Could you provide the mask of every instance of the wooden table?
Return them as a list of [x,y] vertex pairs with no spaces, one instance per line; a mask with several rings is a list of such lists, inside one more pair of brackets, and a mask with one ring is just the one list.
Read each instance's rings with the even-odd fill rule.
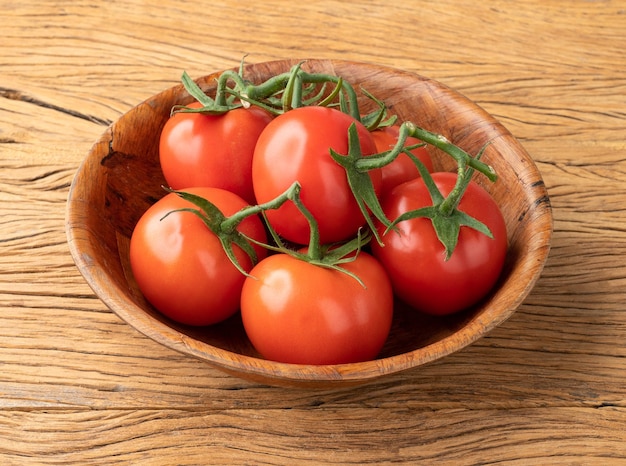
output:
[[[0,464],[455,464],[626,464],[626,100],[626,1],[532,1],[338,2],[131,0],[127,2],[0,0]],[[293,57],[354,59],[411,70],[440,81],[472,98],[506,125],[535,159],[551,195],[555,229],[551,254],[541,279],[515,315],[481,341],[443,360],[363,387],[336,391],[310,391],[269,387],[240,380],[156,344],[122,322],[96,298],[75,267],[66,244],[64,217],[69,185],[83,157],[107,125],[142,100],[177,83],[183,70],[196,77],[237,65],[246,52],[251,62]]]

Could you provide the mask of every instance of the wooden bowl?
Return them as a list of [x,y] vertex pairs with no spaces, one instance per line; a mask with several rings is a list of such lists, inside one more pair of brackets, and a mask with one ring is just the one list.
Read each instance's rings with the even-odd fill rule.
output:
[[[489,191],[501,207],[508,227],[509,250],[506,265],[497,287],[479,306],[449,317],[428,317],[397,304],[390,336],[378,359],[361,363],[315,366],[278,363],[265,360],[258,356],[246,337],[238,314],[222,324],[204,328],[193,328],[177,324],[162,315],[147,303],[134,282],[129,264],[129,241],[134,225],[145,210],[164,194],[158,155],[159,134],[174,105],[190,103],[192,99],[181,85],[166,90],[138,105],[112,124],[95,144],[78,170],[69,194],[66,227],[70,250],[79,269],[97,296],[122,319],[145,335],[170,348],[201,359],[230,374],[272,385],[326,388],[360,384],[431,362],[473,343],[513,314],[535,284],[547,258],[552,230],[552,218],[549,200],[542,178],[531,158],[516,139],[495,119],[478,106],[456,92],[433,80],[411,73],[374,65],[335,60],[308,60],[303,69],[342,76],[358,89],[362,87],[385,101],[400,120],[409,120],[431,131],[440,133],[473,155],[487,142],[492,141],[482,159],[496,168],[499,178],[495,184],[477,176],[477,180]],[[273,75],[287,71],[300,60],[284,60],[245,66],[245,76],[252,81],[262,81]],[[196,81],[206,92],[213,93],[215,80],[219,72]],[[441,169],[454,168],[445,155]]]

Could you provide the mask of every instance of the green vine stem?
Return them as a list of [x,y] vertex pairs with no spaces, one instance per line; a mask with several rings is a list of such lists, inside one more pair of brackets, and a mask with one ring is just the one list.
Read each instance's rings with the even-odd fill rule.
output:
[[238,270],[245,275],[249,276],[234,254],[234,245],[240,247],[249,257],[253,265],[257,263],[258,259],[256,252],[252,246],[250,238],[236,229],[248,217],[262,213],[270,209],[277,209],[288,201],[299,195],[300,185],[296,182],[283,193],[274,199],[263,204],[245,207],[231,216],[227,217],[212,203],[203,197],[180,190],[175,190],[163,188],[167,191],[175,194],[194,205],[195,207],[177,209],[167,213],[162,219],[175,212],[189,212],[194,214],[202,220],[206,227],[216,235],[229,259]]
[[[468,153],[448,140],[443,135],[431,132],[418,126],[411,122],[403,122],[399,129],[399,134],[397,143],[391,150],[377,155],[378,156],[363,157],[357,163],[357,169],[366,171],[382,167],[390,163],[402,152],[406,149],[405,145],[407,137],[414,137],[441,150],[452,157],[457,163],[459,171],[463,171],[468,167],[472,168],[486,176],[491,182],[496,181],[497,175],[494,169],[490,166],[479,160],[480,157],[473,157]],[[484,152],[486,146],[481,149],[480,154]]]
[[[189,108],[185,106],[175,106],[171,112],[186,112],[220,114],[236,108],[252,105],[258,106],[274,114],[284,113],[292,109],[307,105],[332,105],[334,100],[338,99],[340,108],[357,120],[361,121],[357,96],[355,89],[349,83],[337,76],[321,73],[309,73],[301,69],[303,61],[292,67],[289,71],[272,77],[261,83],[254,84],[245,79],[243,75],[243,65],[238,72],[231,70],[224,71],[217,79],[215,98],[208,96],[188,74],[184,71],[181,79],[185,89],[203,106],[199,108]],[[313,90],[315,85],[321,85],[323,90],[312,98],[308,98],[308,93]],[[324,96],[323,88],[330,83],[334,85],[334,89],[328,96]],[[282,96],[277,101],[276,96]]]
[[[307,219],[311,220],[311,239],[308,246],[303,252],[289,248],[285,245],[280,237],[267,221],[268,229],[274,241],[275,245],[263,244],[249,237],[249,241],[264,247],[275,252],[287,254],[299,260],[304,261],[313,265],[338,271],[344,273],[353,278],[365,289],[365,285],[359,276],[341,266],[355,260],[363,247],[368,244],[371,239],[372,235],[370,230],[363,231],[359,230],[354,238],[347,242],[335,244],[323,244],[319,243],[319,233],[313,233],[317,231],[317,223],[313,216],[307,216]],[[306,209],[302,203],[297,203],[298,207]]]
[[[274,199],[262,204],[248,206],[227,217],[212,203],[203,197],[180,190],[165,188],[168,192],[173,193],[194,205],[195,207],[175,209],[165,214],[161,220],[176,212],[189,212],[194,214],[202,220],[206,227],[218,237],[228,258],[239,271],[247,277],[251,276],[241,265],[234,253],[234,245],[240,247],[249,257],[253,265],[258,262],[258,257],[252,245],[255,244],[272,251],[288,254],[300,260],[319,266],[341,271],[351,276],[364,286],[359,277],[342,267],[341,265],[355,260],[361,248],[367,244],[372,236],[368,233],[364,234],[359,231],[356,237],[349,241],[342,244],[321,245],[318,224],[314,217],[302,202],[300,197],[301,185],[295,181],[286,191]],[[266,211],[279,208],[288,201],[293,202],[299,210],[306,218],[310,227],[310,238],[306,253],[294,250],[286,246],[267,220]],[[240,232],[237,228],[246,218],[259,214],[263,216],[266,225],[275,245],[260,242]]]
[[[495,182],[498,176],[494,169],[480,160],[486,146],[474,157],[439,134],[433,133],[410,122],[405,122],[400,125],[398,141],[391,150],[367,157],[362,155],[356,125],[351,125],[348,131],[348,154],[339,154],[330,149],[330,156],[345,169],[347,178],[355,199],[377,241],[383,244],[372,217],[376,219],[389,229],[410,216],[430,216],[449,257],[455,247],[459,224],[467,225],[489,234],[488,230],[479,222],[458,211],[457,207],[475,170]],[[172,110],[218,114],[237,108],[256,105],[274,114],[280,114],[302,106],[314,105],[335,106],[372,130],[395,123],[396,116],[387,117],[386,104],[362,88],[363,95],[376,103],[378,109],[366,115],[360,115],[357,95],[352,85],[339,77],[322,73],[308,73],[302,69],[303,62],[296,64],[287,72],[276,75],[259,84],[254,84],[245,79],[243,73],[243,59],[238,71],[230,70],[224,72],[218,77],[215,98],[209,97],[187,73],[183,73],[183,84],[190,94],[201,104],[201,108],[176,107]],[[439,193],[431,177],[415,157],[413,157],[431,194],[436,214],[424,211],[408,213],[401,219],[389,220],[383,211],[368,172],[390,164],[402,151],[412,156],[405,145],[407,137],[414,137],[439,149],[453,158],[457,165],[457,181],[452,191],[445,198]],[[252,206],[229,218],[222,219],[218,230],[226,233],[225,249],[232,248],[232,243],[239,244],[241,238],[227,236],[234,232],[242,218],[278,207],[288,200],[295,203],[312,228],[307,261],[318,262],[324,257],[315,220],[299,199],[299,185],[273,201],[259,206]],[[329,93],[324,92],[330,83],[335,87]],[[211,208],[204,205],[204,216]],[[242,242],[241,247],[246,250]]]
[[[456,246],[461,225],[469,226],[491,237],[491,233],[483,223],[456,209],[475,171],[479,171],[492,181],[496,181],[497,177],[494,169],[480,160],[487,146],[483,146],[475,158],[442,136],[423,129],[410,122],[405,122],[400,127],[398,141],[391,150],[367,157],[362,156],[355,124],[349,128],[349,147],[347,155],[341,155],[331,150],[331,155],[336,162],[344,167],[350,186],[359,206],[380,245],[384,244],[373,223],[372,215],[389,230],[399,222],[410,218],[427,217],[431,219],[438,237],[446,249],[446,260],[450,257]],[[389,220],[382,209],[368,174],[370,170],[379,169],[392,162],[402,151],[410,156],[418,168],[432,198],[433,206],[406,213],[393,221]],[[432,179],[430,174],[419,160],[410,153],[405,146],[406,140],[410,135],[440,149],[452,157],[457,162],[457,179],[454,187],[446,197],[442,196]]]

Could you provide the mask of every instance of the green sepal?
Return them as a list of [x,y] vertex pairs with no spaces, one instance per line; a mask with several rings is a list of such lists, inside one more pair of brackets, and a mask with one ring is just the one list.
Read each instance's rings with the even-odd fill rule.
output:
[[445,260],[448,261],[457,245],[461,226],[466,226],[475,229],[493,239],[492,233],[485,224],[463,212],[456,209],[449,215],[444,215],[440,213],[431,218],[432,223],[438,238],[445,248]]
[[[445,261],[449,260],[457,245],[461,226],[466,226],[482,233],[493,239],[493,234],[485,224],[455,207],[449,212],[443,210],[442,206],[447,199],[441,194],[432,177],[423,164],[416,157],[412,157],[418,169],[431,198],[433,205],[406,212],[395,219],[387,229],[386,233],[402,221],[417,218],[427,218],[431,220],[433,227],[438,238],[445,250]],[[462,179],[457,183],[460,187],[461,196],[470,181],[474,169],[468,169],[462,175],[458,175]]]
[[344,264],[350,263],[356,260],[362,248],[371,240],[372,236],[371,230],[367,230],[364,235],[359,229],[356,237],[349,241],[342,244],[324,245],[322,255],[318,260],[307,260],[311,264],[341,272],[346,274],[354,279],[365,289],[366,286],[359,276],[343,267]]
[[331,92],[327,96],[322,99],[324,91],[326,87],[326,83],[324,83],[321,93],[316,96],[316,100],[310,100],[304,104],[307,105],[316,105],[320,106],[325,107],[332,105],[341,92],[343,87],[343,79],[339,78],[336,84]]
[[[303,100],[302,105],[305,106],[313,106],[311,105],[326,106],[330,104],[325,101],[324,95],[326,94],[327,83],[323,83],[318,92],[314,94],[311,93],[315,91],[316,86],[312,84],[305,88],[303,94]],[[332,96],[336,92],[340,92],[340,89],[336,87],[331,93]]]
[[304,62],[300,62],[292,67],[287,81],[283,90],[283,97],[282,101],[283,107],[283,112],[286,112],[290,110],[301,106],[301,101],[302,83],[303,83],[300,71],[301,67]]
[[262,243],[252,238],[246,237],[250,242],[275,252],[286,254],[297,259],[319,267],[335,270],[351,277],[365,288],[365,285],[358,275],[346,269],[343,265],[355,261],[362,248],[372,239],[372,232],[368,229],[364,234],[360,228],[355,237],[347,242],[320,245],[317,223],[314,218],[299,199],[300,192],[299,188],[293,191],[289,198],[307,219],[311,229],[310,241],[306,252],[301,252],[286,245],[268,220],[265,210],[261,212],[272,240],[273,244]]
[[391,221],[386,216],[381,206],[368,171],[362,171],[357,168],[357,162],[363,158],[356,124],[352,123],[348,130],[348,155],[343,155],[338,153],[331,148],[330,153],[332,158],[345,169],[348,183],[355,199],[368,225],[374,234],[378,242],[382,244],[380,237],[372,218],[372,215],[387,227],[391,225]]
[[203,91],[193,79],[189,75],[186,71],[184,71],[181,80],[183,85],[189,94],[197,100],[204,107],[215,107],[215,101]]
[[162,219],[175,212],[189,212],[194,214],[203,221],[209,230],[215,234],[220,241],[224,251],[229,259],[238,270],[244,275],[249,276],[248,272],[241,266],[234,252],[233,244],[239,246],[249,257],[253,265],[259,261],[256,252],[245,235],[241,233],[235,228],[231,226],[227,228],[223,227],[224,223],[228,218],[211,202],[201,197],[188,192],[173,190],[166,188],[167,191],[175,194],[196,206],[198,209],[190,208],[186,208],[176,209],[167,213]]
[[232,100],[223,105],[218,104],[218,102],[206,94],[188,74],[187,72],[183,72],[181,80],[184,87],[187,91],[195,100],[201,104],[201,107],[193,108],[183,105],[174,105],[171,110],[171,114],[178,113],[199,113],[217,115],[225,113],[233,108],[240,107],[240,104],[232,105]]
[[385,127],[392,126],[397,120],[397,116],[393,115],[387,118],[387,107],[385,103],[361,87],[362,93],[376,104],[378,108],[372,112],[361,117],[361,121],[368,130],[371,131]]

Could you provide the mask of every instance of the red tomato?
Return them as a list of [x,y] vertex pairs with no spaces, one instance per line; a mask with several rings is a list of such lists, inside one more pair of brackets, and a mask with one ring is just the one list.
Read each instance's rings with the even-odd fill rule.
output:
[[[151,206],[139,220],[132,234],[130,246],[130,263],[139,288],[150,303],[161,312],[177,322],[199,326],[212,324],[228,318],[238,310],[240,293],[245,277],[229,260],[217,236],[192,212],[175,212],[163,218],[167,213],[177,209],[195,207],[172,192]],[[184,190],[210,200],[226,217],[247,206],[245,201],[231,192],[216,188],[201,187]],[[250,237],[265,242],[266,238],[264,227],[260,219],[256,216],[246,218],[237,229]],[[248,255],[237,246],[233,246],[236,257],[245,270],[252,269],[252,263]],[[266,256],[266,251],[258,246],[256,250],[259,259]]]
[[[303,203],[319,223],[320,237],[323,243],[337,242],[352,237],[365,221],[348,183],[345,169],[333,160],[330,154],[330,148],[340,154],[348,154],[348,129],[352,123],[356,123],[362,152],[365,156],[376,153],[376,147],[367,129],[347,114],[332,108],[311,106],[293,109],[277,117],[270,123],[259,137],[253,159],[253,183],[257,202],[262,203],[272,200],[291,186],[294,181],[299,181],[302,187],[301,198]],[[297,244],[309,244],[309,226],[305,218],[292,203],[286,203],[280,209],[267,211],[268,220],[282,237]],[[380,184],[380,170],[375,170],[369,173],[376,190]]]
[[[470,183],[458,206],[460,210],[484,223],[493,235],[493,239],[480,232],[465,226],[461,227],[457,245],[448,261],[444,260],[445,250],[436,235],[430,219],[420,218],[403,221],[397,224],[398,231],[391,231],[383,236],[384,248],[375,242],[371,243],[373,253],[381,262],[387,271],[397,296],[411,306],[423,312],[438,315],[449,314],[466,308],[476,303],[488,293],[498,279],[504,263],[507,249],[507,235],[504,219],[496,203],[486,191],[474,182]],[[419,178],[396,187],[382,202],[383,210],[391,220],[405,212],[432,205],[432,201],[423,181]],[[434,173],[432,177],[442,194],[446,196],[456,183],[456,173]]]
[[[400,153],[393,162],[381,168],[382,176],[381,195],[383,195],[401,183],[417,178],[420,176],[417,168],[409,156],[404,153]],[[397,142],[399,134],[399,126],[391,126],[376,130],[371,133],[376,145],[378,152],[384,152],[389,150],[394,147]],[[414,155],[423,163],[429,172],[433,172],[433,164],[427,148],[423,146],[409,151]],[[410,146],[422,143],[417,139],[409,136],[406,141],[406,146]]]
[[303,364],[337,364],[363,361],[373,359],[380,351],[389,333],[393,311],[393,292],[387,276],[381,265],[370,255],[362,251],[353,262],[345,264],[345,268],[358,276],[364,282],[365,288],[354,278],[342,272],[314,265],[285,254],[271,255],[259,263],[251,272],[252,277],[246,279],[242,292],[241,313],[246,332],[254,346],[265,358],[281,362]]
[[[239,108],[220,115],[177,112],[165,124],[161,134],[159,150],[161,167],[166,180],[170,187],[177,190],[200,186],[216,187],[232,191],[251,204],[255,203],[251,177],[252,167],[252,157],[258,136],[271,120],[270,114],[257,107],[247,109]],[[200,107],[199,103],[195,102],[189,107]]]

